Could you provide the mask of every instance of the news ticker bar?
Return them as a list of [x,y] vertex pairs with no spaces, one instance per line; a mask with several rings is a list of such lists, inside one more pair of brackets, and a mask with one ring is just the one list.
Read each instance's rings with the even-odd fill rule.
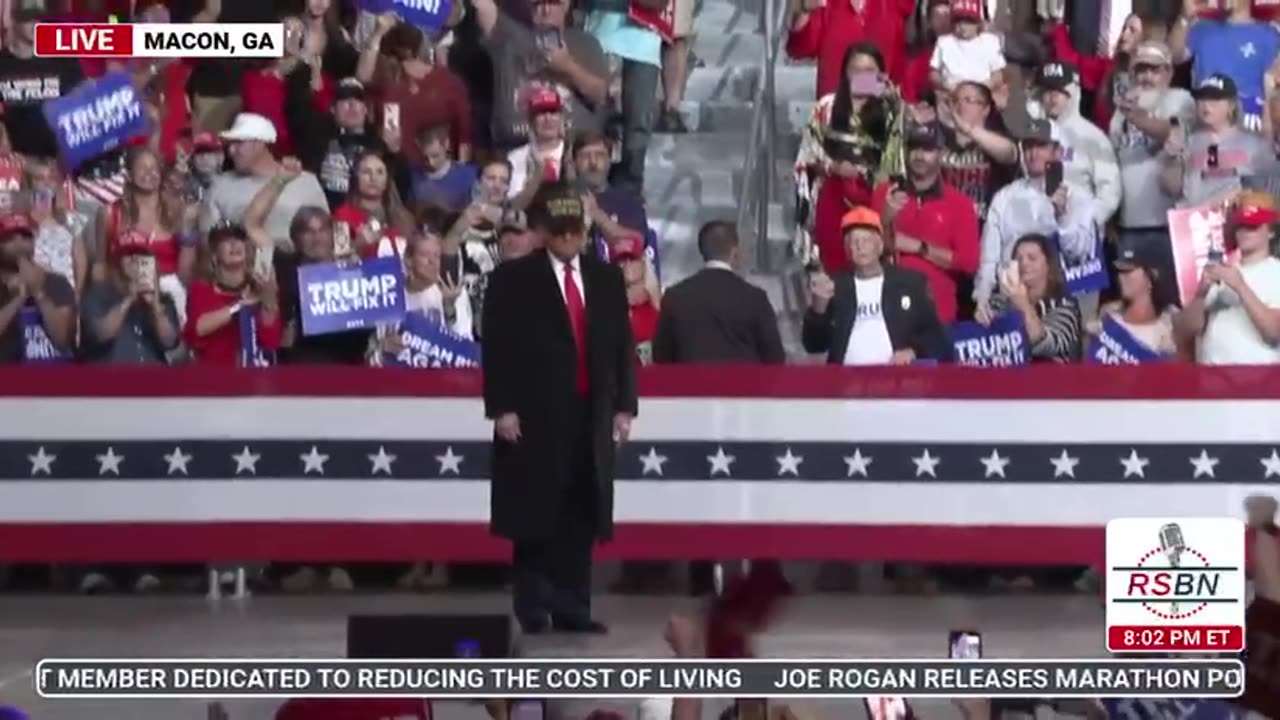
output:
[[1239,660],[828,660],[616,660],[612,659],[430,660],[390,661],[242,659],[47,659],[39,662],[33,675],[39,696],[50,698],[430,697],[434,698],[627,697],[856,697],[880,695],[965,697],[1237,697],[1244,692],[1245,672]]

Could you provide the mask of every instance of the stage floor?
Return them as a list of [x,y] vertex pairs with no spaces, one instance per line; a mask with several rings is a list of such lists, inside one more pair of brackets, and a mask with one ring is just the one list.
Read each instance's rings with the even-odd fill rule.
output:
[[[345,653],[345,618],[352,613],[465,613],[506,611],[508,600],[503,594],[439,593],[426,595],[266,596],[215,602],[193,597],[0,597],[0,703],[21,706],[39,720],[206,720],[208,703],[192,701],[40,701],[33,694],[30,672],[41,657],[198,657],[335,657]],[[983,632],[988,657],[1087,657],[1104,655],[1102,607],[1094,596],[906,596],[806,595],[789,600],[777,622],[756,644],[760,655],[799,657],[938,657],[944,653],[950,628],[976,628]],[[698,613],[701,602],[685,597],[603,597],[597,599],[598,615],[611,623],[610,635],[590,638],[538,637],[524,644],[526,654],[538,656],[664,657],[669,654],[660,636],[666,619],[674,611]],[[270,720],[276,701],[230,701],[225,704],[231,720]],[[865,717],[860,704],[824,702],[804,720],[842,720]],[[436,710],[437,720],[486,720],[481,708],[449,702]],[[914,702],[925,720],[960,717],[946,702]],[[576,702],[552,710],[553,720],[578,720],[592,708],[592,702]],[[712,719],[723,705],[708,704],[706,716]],[[627,711],[625,705],[602,701],[594,704]]]

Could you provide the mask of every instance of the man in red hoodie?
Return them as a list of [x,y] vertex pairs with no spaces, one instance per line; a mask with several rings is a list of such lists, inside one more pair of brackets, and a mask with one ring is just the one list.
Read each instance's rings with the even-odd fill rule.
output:
[[796,59],[818,58],[817,98],[834,92],[843,75],[842,63],[847,47],[856,42],[869,41],[876,45],[884,57],[886,71],[896,85],[900,85],[905,71],[906,57],[905,23],[915,9],[916,0],[793,0],[795,6],[791,14],[786,50],[789,56]]

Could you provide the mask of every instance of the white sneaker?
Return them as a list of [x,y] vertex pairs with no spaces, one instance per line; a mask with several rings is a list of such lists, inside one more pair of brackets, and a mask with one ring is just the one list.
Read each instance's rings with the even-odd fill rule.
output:
[[141,594],[153,592],[159,588],[161,584],[160,579],[154,575],[149,573],[145,573],[138,577],[134,584],[133,592]]
[[328,588],[333,591],[344,592],[350,592],[354,590],[354,583],[348,572],[344,569],[340,567],[334,566],[329,569],[327,579]]
[[104,592],[110,590],[111,586],[111,582],[104,574],[97,572],[89,572],[82,576],[79,586],[79,592],[83,594],[89,594],[97,592]]

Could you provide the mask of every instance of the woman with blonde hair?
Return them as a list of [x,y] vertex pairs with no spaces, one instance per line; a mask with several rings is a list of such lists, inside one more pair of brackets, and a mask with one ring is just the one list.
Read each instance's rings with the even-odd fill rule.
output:
[[102,240],[97,247],[115,247],[123,234],[138,234],[150,245],[156,261],[156,273],[160,292],[170,295],[179,311],[180,320],[185,321],[184,311],[187,299],[186,286],[190,283],[196,266],[195,217],[180,195],[164,182],[164,165],[158,152],[144,145],[129,148],[125,157],[126,180],[120,200],[109,207],[101,230]]

